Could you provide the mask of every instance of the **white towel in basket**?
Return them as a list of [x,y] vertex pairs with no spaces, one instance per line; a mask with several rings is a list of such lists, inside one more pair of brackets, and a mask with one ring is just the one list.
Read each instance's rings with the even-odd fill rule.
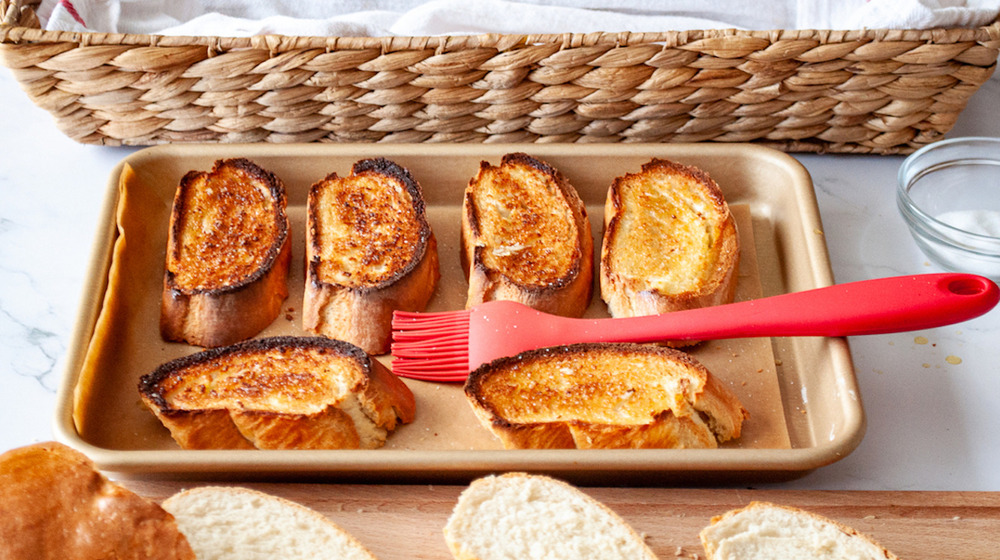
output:
[[47,30],[202,36],[248,36],[267,33],[294,36],[424,36],[489,33],[518,34],[580,32],[659,31],[722,28],[767,29],[818,29],[975,27],[989,24],[1000,15],[1000,0],[770,0],[766,2],[680,0],[322,0],[88,0],[43,0],[37,12]]

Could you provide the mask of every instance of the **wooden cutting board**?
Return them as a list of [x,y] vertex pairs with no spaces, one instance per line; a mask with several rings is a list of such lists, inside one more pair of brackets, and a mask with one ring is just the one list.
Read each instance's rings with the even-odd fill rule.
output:
[[[586,487],[580,489],[612,508],[646,538],[649,545],[661,559],[705,558],[697,533],[715,516],[758,499],[798,507],[832,518],[869,535],[904,560],[927,559],[995,560],[1000,557],[1000,493],[980,492],[869,492],[715,489],[618,488]],[[463,486],[240,483],[244,486],[296,501],[322,513],[360,540],[381,560],[406,559],[451,560],[441,532]],[[124,480],[118,482],[142,495],[159,502],[179,490],[202,484]]]

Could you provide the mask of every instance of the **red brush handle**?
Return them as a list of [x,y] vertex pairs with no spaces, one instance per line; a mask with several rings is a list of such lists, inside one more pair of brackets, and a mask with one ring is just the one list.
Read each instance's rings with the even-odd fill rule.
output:
[[769,336],[853,336],[917,330],[957,323],[982,315],[994,307],[1000,299],[1000,290],[994,282],[981,276],[957,273],[944,273],[895,277],[855,282],[724,305],[643,317],[577,321],[593,323],[580,341],[624,341],[647,342],[666,340],[693,340]]

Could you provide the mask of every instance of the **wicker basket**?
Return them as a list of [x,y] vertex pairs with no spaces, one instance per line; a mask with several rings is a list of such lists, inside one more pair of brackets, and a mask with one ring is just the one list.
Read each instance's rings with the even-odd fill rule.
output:
[[177,142],[757,142],[786,151],[903,154],[944,137],[973,94],[993,73],[1000,47],[1000,21],[978,29],[798,31],[705,30],[684,32],[371,38],[263,36],[247,38],[165,36],[43,31],[34,12],[39,0],[0,0],[0,56],[33,101],[53,114],[60,130],[78,142],[111,145],[143,145]]

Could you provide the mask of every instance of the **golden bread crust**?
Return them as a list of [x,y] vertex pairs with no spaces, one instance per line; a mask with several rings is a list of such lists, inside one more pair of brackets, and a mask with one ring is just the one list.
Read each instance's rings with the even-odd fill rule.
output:
[[216,161],[211,172],[191,171],[183,177],[176,192],[171,213],[161,309],[161,335],[165,340],[185,342],[206,347],[221,346],[251,337],[265,328],[278,316],[283,302],[288,296],[287,280],[291,256],[290,230],[286,213],[287,200],[283,183],[273,174],[242,158]]
[[482,161],[478,174],[470,182],[464,193],[461,230],[462,266],[469,283],[467,309],[490,300],[511,300],[520,302],[542,311],[568,316],[581,316],[587,308],[592,294],[593,262],[593,241],[586,209],[577,192],[561,173],[549,164],[523,153],[504,155],[498,167]]
[[734,218],[717,184],[702,170],[664,160],[654,159],[644,165],[640,173],[632,173],[616,178],[608,192],[604,215],[605,230],[601,251],[600,274],[601,293],[613,317],[649,315],[733,302],[735,294],[739,253],[739,242]]
[[427,219],[421,188],[408,170],[384,158],[372,158],[355,163],[350,176],[342,177],[332,174],[311,186],[307,206],[307,239],[306,246],[307,276],[305,285],[303,324],[307,331],[350,342],[373,354],[387,353],[391,342],[391,319],[393,310],[423,311],[432,296],[440,276],[437,243]]
[[688,354],[654,345],[589,343],[527,351],[517,356],[498,359],[475,370],[466,381],[465,393],[480,421],[501,440],[506,448],[714,448],[721,442],[739,437],[743,420],[748,416],[736,396]]
[[273,337],[246,341],[225,347],[207,350],[168,362],[140,379],[139,390],[142,400],[170,431],[177,444],[186,449],[221,449],[244,448],[283,449],[372,448],[381,446],[398,424],[411,422],[415,414],[414,398],[407,386],[378,361],[372,359],[359,348],[346,342],[318,337]]
[[69,559],[117,558],[122,560],[139,559],[194,560],[195,556],[187,540],[179,530],[173,516],[159,506],[106,479],[85,455],[56,442],[47,442],[10,450],[0,456],[0,486],[5,491],[0,506],[0,558]]

